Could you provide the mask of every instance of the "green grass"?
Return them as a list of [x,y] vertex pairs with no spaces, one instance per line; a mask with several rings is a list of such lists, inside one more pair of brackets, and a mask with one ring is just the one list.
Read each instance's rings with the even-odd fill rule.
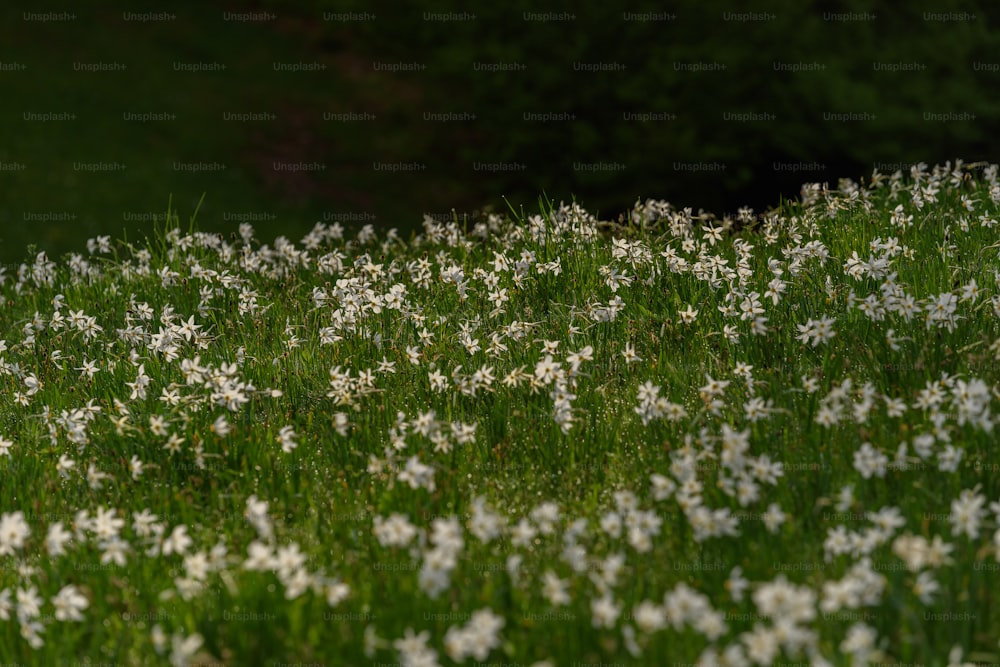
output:
[[[921,187],[938,184],[937,200],[914,204],[910,178],[863,188],[863,196],[828,191],[812,203],[789,203],[709,244],[701,224],[676,211],[634,216],[626,226],[599,222],[577,206],[542,204],[537,215],[494,216],[479,230],[428,222],[421,235],[336,238],[323,224],[293,245],[218,237],[181,222],[175,210],[145,246],[120,241],[51,264],[33,257],[3,284],[0,434],[9,445],[0,473],[0,663],[222,664],[226,665],[410,663],[392,642],[423,631],[440,664],[466,663],[633,664],[695,663],[710,650],[751,652],[752,661],[900,662],[944,665],[957,645],[965,661],[998,664],[997,574],[1000,467],[990,415],[998,374],[994,170],[952,185],[947,167],[921,173]],[[884,268],[918,308],[910,321],[892,308],[873,321],[855,305],[881,289],[886,278],[847,275],[846,260],[886,254],[869,244],[892,237],[904,248]],[[924,305],[944,292],[961,296],[974,279],[981,293],[956,302],[954,329],[924,322]],[[949,515],[965,489],[983,497],[977,536],[960,534]],[[486,608],[503,626],[480,632],[481,655],[447,642]],[[951,546],[950,563],[908,565],[917,549],[904,536],[939,538]],[[394,513],[407,517],[414,535],[403,547],[379,542],[373,528]],[[289,569],[245,567],[254,542],[282,550]],[[905,441],[906,457],[874,475],[854,462],[866,442],[892,462]],[[67,585],[80,595],[82,621],[57,619],[53,597]],[[835,336],[815,345],[800,341],[798,324],[832,319]],[[757,291],[768,331],[755,335],[740,308]],[[447,563],[440,591],[420,577],[421,566],[439,556]],[[837,553],[829,535],[840,526],[860,538],[851,552]],[[45,538],[57,521],[74,536],[53,555]],[[874,532],[870,513],[896,507],[900,523]],[[935,411],[917,406],[921,391],[936,387],[944,399]],[[410,484],[404,471],[419,461],[434,477]],[[765,293],[778,268],[786,285],[776,304]],[[913,589],[919,575],[940,586],[926,601]],[[565,605],[544,584],[553,574],[565,583]],[[145,509],[158,517],[144,535],[133,518]],[[250,497],[267,502],[266,515],[248,520]],[[461,542],[448,545],[446,518],[457,521]],[[110,562],[118,538],[127,546],[124,565]],[[845,606],[832,605],[837,585],[848,578]],[[602,595],[619,613],[599,624]],[[655,386],[662,401],[642,405],[638,397]],[[728,511],[739,533],[715,531]],[[503,289],[510,299],[496,310],[490,293]],[[88,521],[108,509],[123,523]],[[850,656],[870,631],[871,652]],[[894,225],[897,204],[913,226]],[[619,555],[621,571],[615,577],[604,567]],[[893,398],[906,403],[900,415],[888,413]],[[558,511],[548,533],[545,504]],[[628,275],[614,292],[608,274]],[[952,256],[940,254],[946,226]],[[32,648],[30,622],[44,630]],[[167,538],[183,527],[191,542]],[[785,467],[766,481],[770,461]],[[781,619],[784,643],[769,630]],[[730,293],[735,315],[720,311]],[[959,411],[962,386],[973,395]],[[538,534],[520,536],[522,519]]]

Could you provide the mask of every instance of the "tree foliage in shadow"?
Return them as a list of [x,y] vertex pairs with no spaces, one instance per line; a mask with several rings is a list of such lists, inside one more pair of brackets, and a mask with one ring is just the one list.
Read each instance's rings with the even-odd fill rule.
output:
[[[998,98],[986,94],[1000,76],[975,64],[995,63],[1000,44],[997,8],[985,1],[953,2],[945,9],[923,1],[900,8],[884,2],[778,2],[750,17],[721,0],[650,3],[630,9],[549,3],[543,13],[571,15],[571,21],[538,21],[537,3],[521,0],[475,8],[475,21],[425,21],[425,5],[407,0],[376,10],[363,0],[264,1],[260,5],[282,11],[370,12],[378,19],[352,23],[324,22],[324,31],[351,31],[351,43],[375,60],[423,63],[420,77],[438,96],[435,110],[473,111],[478,118],[453,142],[444,134],[433,160],[448,166],[476,197],[495,198],[499,192],[533,197],[543,189],[556,199],[576,195],[592,208],[611,213],[628,207],[639,196],[664,197],[679,204],[730,210],[745,202],[761,207],[777,200],[778,192],[794,196],[802,182],[868,176],[876,163],[888,164],[987,159],[997,150]],[[476,172],[468,167],[473,162],[524,164],[524,171]],[[524,113],[573,113],[572,120],[543,122],[525,117]],[[670,119],[646,122],[626,119],[625,113],[667,113]],[[666,14],[665,21],[625,20],[624,12]],[[482,64],[524,65],[520,71],[484,71]],[[579,63],[611,65],[612,71],[588,71]],[[945,11],[966,20],[939,20]]]

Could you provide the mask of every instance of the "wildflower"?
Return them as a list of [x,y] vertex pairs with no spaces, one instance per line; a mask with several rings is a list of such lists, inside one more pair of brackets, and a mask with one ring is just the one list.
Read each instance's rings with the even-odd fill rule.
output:
[[764,665],[773,663],[780,649],[780,645],[775,631],[759,623],[755,623],[752,631],[741,633],[740,638],[745,646],[747,657],[758,664]]
[[174,455],[181,451],[181,446],[185,440],[178,435],[180,434],[175,433],[171,434],[163,448],[164,449],[170,452],[171,455]]
[[854,466],[864,479],[869,479],[873,476],[880,478],[884,477],[886,473],[888,462],[888,457],[884,454],[872,447],[871,443],[865,442],[860,449],[855,452],[854,457]]
[[12,441],[8,440],[2,436],[0,436],[0,456],[4,456],[11,457],[10,450],[14,444]]
[[374,658],[375,652],[380,649],[388,647],[388,643],[377,635],[377,631],[373,625],[369,625],[365,627],[364,638],[364,650],[366,657],[370,659]]
[[634,363],[642,361],[642,358],[637,355],[635,351],[633,343],[626,343],[623,351],[622,355],[628,365],[629,364]]
[[753,423],[757,422],[767,417],[773,404],[773,400],[769,407],[762,398],[755,396],[749,399],[744,405],[744,409],[747,420]]
[[787,519],[787,515],[781,511],[780,506],[775,503],[771,503],[768,507],[767,511],[762,515],[762,519],[769,532],[773,534],[777,533],[780,526]]
[[276,439],[281,445],[282,451],[285,453],[290,453],[299,445],[294,439],[296,436],[291,425],[286,425],[281,428],[279,434]]
[[600,520],[601,529],[613,538],[620,538],[622,531],[622,522],[621,517],[618,513],[612,512],[607,512]]
[[264,539],[270,538],[271,534],[271,527],[270,520],[268,516],[268,502],[258,500],[256,495],[251,495],[246,501],[246,507],[244,515],[257,531],[260,536]]
[[976,663],[970,661],[962,662],[962,649],[960,645],[956,643],[949,652],[949,655],[947,667],[976,667]]
[[75,585],[66,585],[59,592],[52,600],[53,605],[55,608],[55,619],[61,621],[83,621],[84,618],[81,612],[89,606],[88,600],[79,591]]
[[89,379],[93,378],[99,370],[95,361],[91,361],[84,359],[82,367],[73,369],[81,371],[81,377],[85,376]]
[[149,378],[145,373],[144,364],[140,364],[138,368],[136,380],[133,382],[125,384],[132,390],[130,395],[130,399],[133,400],[137,399],[144,400],[146,399],[146,389],[150,382]]
[[220,437],[226,437],[231,431],[231,426],[227,421],[224,415],[220,415],[213,423],[210,430]]
[[408,484],[413,489],[417,489],[423,487],[432,492],[435,490],[434,475],[434,471],[431,467],[421,463],[416,455],[409,458],[403,471],[398,474],[398,479]]
[[170,555],[174,553],[183,555],[189,547],[193,544],[193,540],[187,535],[187,527],[182,524],[175,527],[168,538],[162,543],[162,551],[163,555]]
[[149,537],[152,533],[158,517],[150,513],[148,509],[143,509],[142,512],[133,512],[133,522],[132,527],[134,532],[141,537]]
[[591,601],[592,623],[595,628],[611,628],[619,617],[622,608],[620,604],[616,604],[613,598],[608,593]]
[[640,630],[648,634],[658,631],[666,627],[666,615],[665,611],[662,607],[648,600],[644,600],[637,605],[633,612],[633,617]]
[[736,565],[731,571],[729,577],[725,583],[725,587],[729,592],[733,600],[736,602],[742,601],[744,591],[749,587],[749,583],[742,575],[742,568]]
[[46,538],[46,549],[50,557],[53,558],[66,554],[65,545],[72,540],[72,534],[64,528],[62,522],[56,522],[49,525]]
[[978,539],[981,523],[987,513],[985,508],[986,498],[977,492],[978,486],[976,490],[964,489],[960,494],[959,498],[952,500],[949,518],[952,524],[952,533],[956,535],[964,534],[973,540]]
[[21,510],[11,513],[5,513],[0,516],[0,556],[13,554],[17,550],[22,549],[25,541],[30,533],[30,529],[24,518],[24,514]]
[[414,634],[414,629],[407,627],[403,638],[398,639],[393,642],[393,646],[399,653],[401,663],[403,667],[429,667],[438,665],[437,652],[427,646],[429,638],[429,632],[425,630],[418,635]]
[[550,384],[555,378],[560,369],[560,364],[553,361],[552,355],[550,354],[536,364],[534,374],[537,379],[544,384]]
[[699,391],[703,399],[710,398],[721,395],[731,382],[729,381],[716,380],[706,373],[707,384],[700,388]]
[[662,501],[667,499],[676,489],[676,484],[669,478],[663,475],[654,472],[650,477],[651,483],[653,490],[653,498],[657,501]]
[[387,520],[380,516],[376,516],[373,521],[374,526],[373,531],[381,546],[405,547],[417,536],[417,528],[411,524],[406,516],[396,513],[392,513]]
[[785,291],[787,286],[787,282],[783,281],[777,276],[768,283],[768,288],[763,295],[766,298],[772,298],[772,305],[777,305],[782,295]]
[[867,663],[869,659],[876,649],[876,644],[877,634],[874,629],[860,622],[854,624],[848,628],[847,635],[841,643],[839,648],[842,652],[851,654],[856,663]]
[[510,529],[510,538],[512,546],[523,548],[527,548],[537,534],[537,531],[527,519],[523,518]]
[[92,462],[87,468],[87,483],[90,487],[92,489],[96,490],[104,486],[104,480],[111,476],[97,469],[97,467]]
[[243,564],[243,569],[254,571],[269,571],[274,569],[276,561],[271,547],[258,541],[253,541],[247,547],[248,557]]
[[276,556],[274,560],[274,567],[280,578],[285,579],[291,577],[293,572],[297,570],[305,563],[306,557],[302,554],[299,545],[293,542],[290,545],[278,547]]
[[10,589],[6,588],[0,590],[0,620],[10,620],[10,612],[12,608],[10,597]]
[[124,525],[124,519],[115,517],[116,509],[106,510],[102,507],[99,507],[96,515],[90,524],[91,529],[97,538],[102,540],[117,536],[120,530]]
[[957,448],[948,443],[944,448],[938,452],[938,467],[941,471],[953,473],[957,471],[960,462],[963,456],[963,450]]
[[549,535],[554,532],[554,524],[559,518],[559,508],[554,502],[545,502],[533,509],[530,515],[531,519],[538,525],[538,528],[542,534]]
[[486,507],[484,498],[478,497],[472,501],[472,511],[468,523],[469,530],[483,543],[487,543],[499,537],[505,522],[505,518],[491,511]]
[[168,432],[166,428],[168,424],[162,416],[158,415],[151,415],[149,418],[150,431],[153,435],[160,436],[165,436]]
[[186,637],[179,631],[172,635],[170,660],[172,667],[187,667],[191,659],[201,647],[204,642],[203,638],[199,633],[194,633]]
[[160,401],[164,402],[171,406],[177,406],[180,401],[180,395],[178,391],[174,389],[164,388],[161,391]]
[[691,305],[688,305],[686,310],[680,311],[678,313],[682,323],[687,324],[693,323],[696,319],[697,315],[699,311],[693,309]]
[[31,396],[35,394],[43,387],[43,383],[33,374],[29,374],[24,378],[23,382],[26,388],[27,388],[26,395]]
[[417,418],[413,421],[412,426],[415,432],[425,437],[429,437],[438,430],[439,426],[436,420],[436,414],[434,410],[430,410],[425,413],[420,413]]
[[962,287],[962,294],[958,301],[962,302],[969,301],[975,304],[980,294],[980,290],[974,278]]
[[927,605],[932,604],[934,595],[939,589],[939,584],[934,580],[933,575],[926,571],[919,574],[913,587],[913,591],[919,598],[922,604]]
[[433,369],[428,375],[429,375],[431,389],[437,392],[442,392],[446,390],[448,385],[446,376],[440,373],[437,369]]
[[105,541],[100,542],[99,546],[102,550],[102,554],[100,560],[101,564],[106,564],[113,563],[121,568],[126,565],[126,555],[130,548],[130,544],[116,535]]
[[547,570],[543,575],[543,582],[542,593],[552,606],[557,606],[568,605],[571,599],[567,592],[568,583],[558,578],[551,570]]
[[349,429],[351,425],[348,415],[344,413],[338,412],[333,414],[333,424],[334,428],[341,437],[347,437]]
[[337,580],[326,582],[326,599],[328,606],[335,607],[350,596],[350,588],[347,584]]

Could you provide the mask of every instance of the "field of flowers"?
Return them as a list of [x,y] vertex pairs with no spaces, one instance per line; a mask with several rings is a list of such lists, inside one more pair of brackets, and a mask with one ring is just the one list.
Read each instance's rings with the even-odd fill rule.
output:
[[956,163],[827,187],[805,185],[801,201],[729,221],[656,201],[637,202],[629,221],[600,222],[575,203],[465,225],[428,220],[416,238],[318,224],[303,240],[258,241],[248,224],[230,238],[183,229],[176,215],[146,248],[100,236],[60,262],[35,254],[0,286],[0,665],[582,665],[1000,664],[1000,455],[991,404],[1000,396],[1000,185],[996,166]]

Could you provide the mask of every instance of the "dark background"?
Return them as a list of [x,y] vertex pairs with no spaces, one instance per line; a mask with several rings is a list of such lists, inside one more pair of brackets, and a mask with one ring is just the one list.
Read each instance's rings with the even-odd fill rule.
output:
[[515,1],[469,4],[429,10],[422,3],[301,0],[193,1],[76,7],[24,2],[0,8],[0,120],[0,256],[11,273],[30,242],[54,255],[84,250],[85,239],[100,233],[137,239],[163,218],[169,197],[185,223],[205,193],[197,221],[201,229],[233,232],[241,221],[252,221],[264,241],[283,233],[295,242],[318,221],[412,232],[425,216],[474,220],[481,208],[537,210],[539,196],[580,203],[606,220],[651,197],[724,215],[746,204],[759,212],[799,193],[802,183],[868,178],[874,168],[889,174],[917,162],[996,160],[1000,114],[1000,11],[996,2],[895,2],[761,2],[751,11],[713,0],[609,6]]

